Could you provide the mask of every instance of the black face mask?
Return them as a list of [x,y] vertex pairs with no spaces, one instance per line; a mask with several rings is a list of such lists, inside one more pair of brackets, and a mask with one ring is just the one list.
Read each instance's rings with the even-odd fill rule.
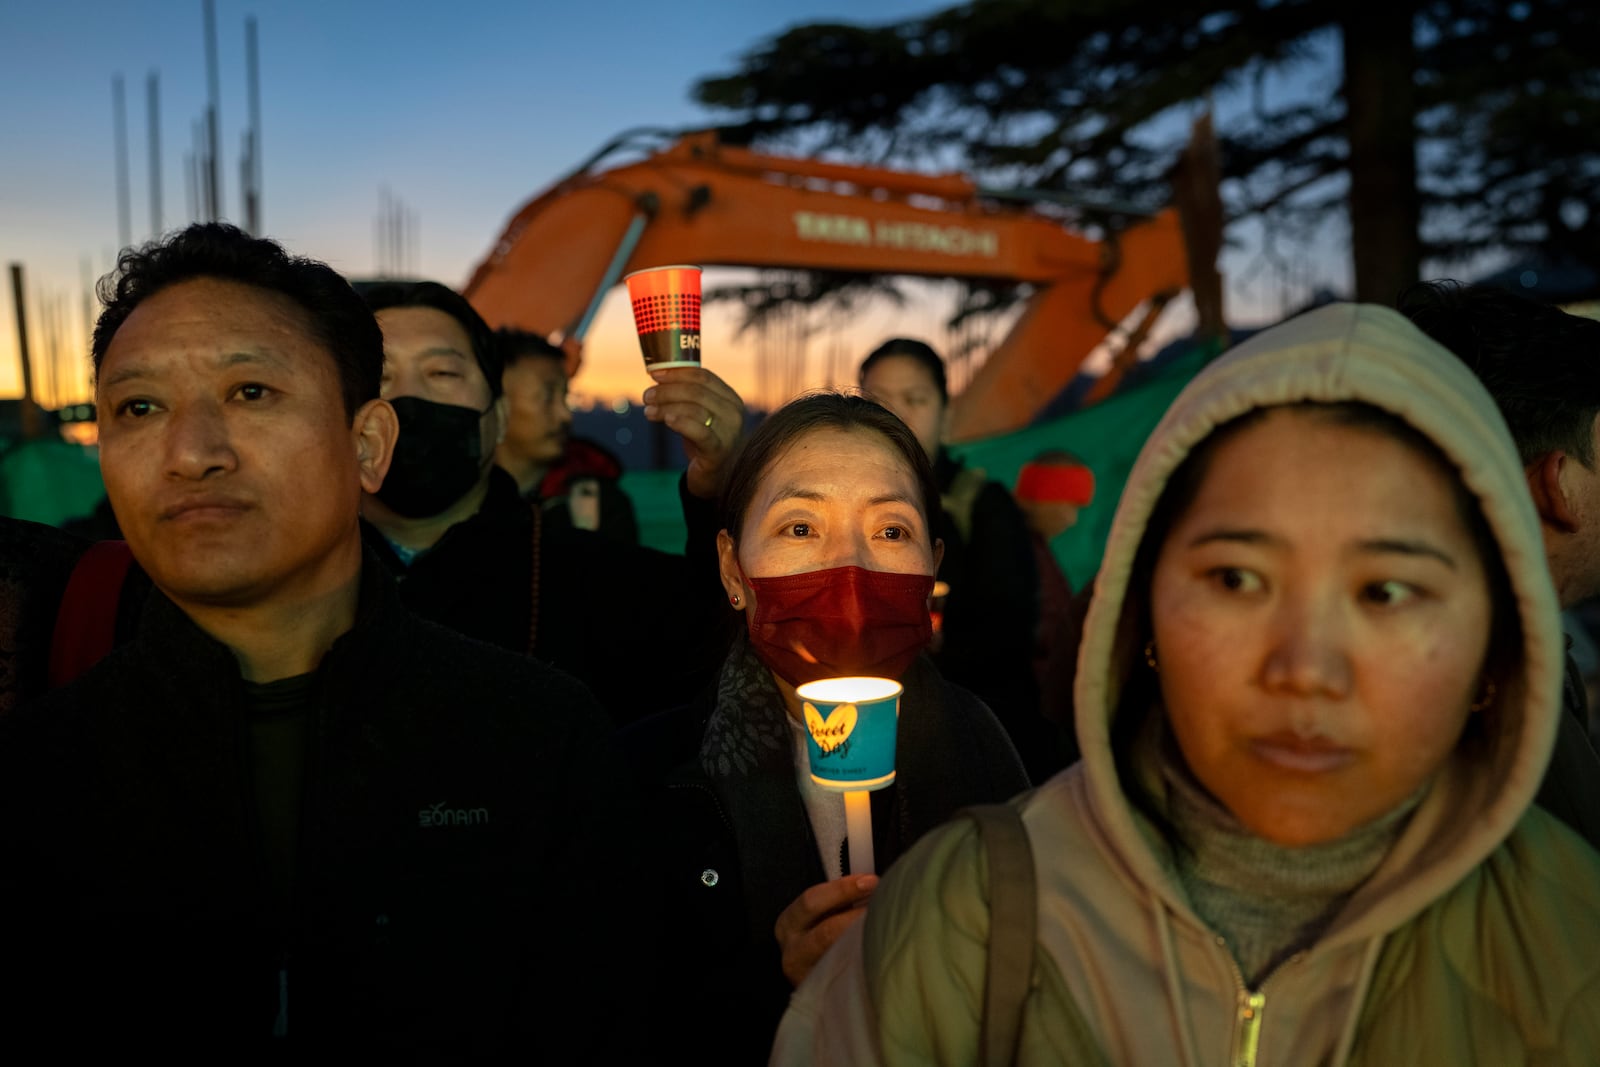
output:
[[390,468],[376,497],[394,512],[408,518],[422,518],[440,514],[468,492],[482,473],[481,416],[486,413],[467,407],[439,403],[412,396],[402,396],[389,401],[398,415],[399,434]]

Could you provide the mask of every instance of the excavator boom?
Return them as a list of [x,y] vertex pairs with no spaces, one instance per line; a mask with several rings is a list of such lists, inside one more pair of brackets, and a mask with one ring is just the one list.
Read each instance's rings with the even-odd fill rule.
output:
[[1119,235],[1116,251],[1069,230],[1035,208],[986,196],[964,176],[921,174],[767,155],[721,144],[710,132],[690,135],[636,162],[609,169],[584,168],[524,205],[470,279],[465,293],[489,322],[563,339],[582,337],[602,296],[625,271],[670,263],[882,273],[1028,283],[1035,291],[1016,324],[951,406],[951,433],[958,440],[1018,429],[1072,378],[1085,356],[1106,337],[1109,322],[1121,321],[1146,299],[1180,289],[1187,283],[1183,241],[1175,212],[1165,212]]

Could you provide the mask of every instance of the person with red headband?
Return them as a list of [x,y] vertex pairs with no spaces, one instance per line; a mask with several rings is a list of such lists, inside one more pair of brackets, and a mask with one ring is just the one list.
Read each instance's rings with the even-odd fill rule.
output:
[[1022,467],[1014,494],[1034,535],[1046,544],[1075,525],[1080,511],[1094,501],[1095,475],[1079,458],[1063,450],[1053,449],[1041,453]]
[[932,531],[940,497],[927,455],[904,423],[879,404],[858,395],[819,393],[800,398],[767,418],[732,461],[721,497],[720,572],[729,604],[743,619],[708,701],[630,726],[622,739],[651,788],[668,912],[675,917],[666,1016],[693,1028],[692,1045],[715,1062],[762,1063],[790,993],[828,946],[863,915],[877,877],[847,873],[843,794],[823,791],[810,781],[802,705],[795,687],[817,679],[850,675],[886,676],[902,683],[894,784],[872,794],[872,830],[878,870],[885,869],[919,837],[968,805],[1004,801],[1026,787],[1026,772],[1003,727],[976,696],[946,681],[925,653],[932,635],[929,600],[943,547]]
[[1039,690],[1042,717],[1053,722],[1070,722],[1071,690],[1078,635],[1077,619],[1072,609],[1073,589],[1056,561],[1050,542],[1075,525],[1081,510],[1093,501],[1095,482],[1093,472],[1081,459],[1061,449],[1044,450],[1021,468],[1014,493],[1029,528],[1039,582],[1039,614],[1034,651],[1034,671]]

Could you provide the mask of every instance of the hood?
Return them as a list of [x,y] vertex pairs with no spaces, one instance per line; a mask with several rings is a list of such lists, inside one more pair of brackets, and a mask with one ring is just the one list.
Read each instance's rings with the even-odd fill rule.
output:
[[1446,764],[1383,864],[1350,901],[1326,937],[1370,936],[1399,925],[1447,890],[1502,843],[1533,800],[1551,755],[1558,723],[1564,650],[1557,601],[1545,563],[1541,531],[1513,441],[1491,398],[1465,365],[1391,309],[1369,305],[1340,304],[1323,307],[1256,335],[1206,368],[1179,395],[1144,446],[1120,500],[1087,616],[1076,684],[1077,729],[1092,815],[1133,875],[1181,912],[1190,910],[1154,843],[1140,830],[1113,757],[1110,726],[1125,684],[1143,655],[1136,606],[1126,603],[1130,574],[1153,510],[1173,472],[1196,446],[1223,424],[1254,409],[1304,401],[1364,402],[1399,417],[1438,445],[1477,500],[1501,549],[1521,623],[1522,645],[1489,723],[1488,745],[1461,746]]

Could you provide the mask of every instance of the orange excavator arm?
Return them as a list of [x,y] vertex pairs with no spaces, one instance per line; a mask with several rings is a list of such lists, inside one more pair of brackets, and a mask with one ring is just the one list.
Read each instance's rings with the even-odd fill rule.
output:
[[1027,282],[1036,290],[1014,327],[951,406],[951,435],[959,440],[1017,429],[1064,386],[1114,322],[1122,320],[1146,299],[1183,288],[1186,279],[1183,243],[1176,215],[1168,211],[1119,235],[1115,249],[1073,233],[1034,207],[996,199],[960,175],[928,175],[773,156],[722,145],[711,132],[690,135],[637,162],[605,170],[585,166],[520,209],[466,286],[466,295],[491,324],[521,327],[559,341],[582,340],[605,293],[628,271],[671,263],[866,272]]

